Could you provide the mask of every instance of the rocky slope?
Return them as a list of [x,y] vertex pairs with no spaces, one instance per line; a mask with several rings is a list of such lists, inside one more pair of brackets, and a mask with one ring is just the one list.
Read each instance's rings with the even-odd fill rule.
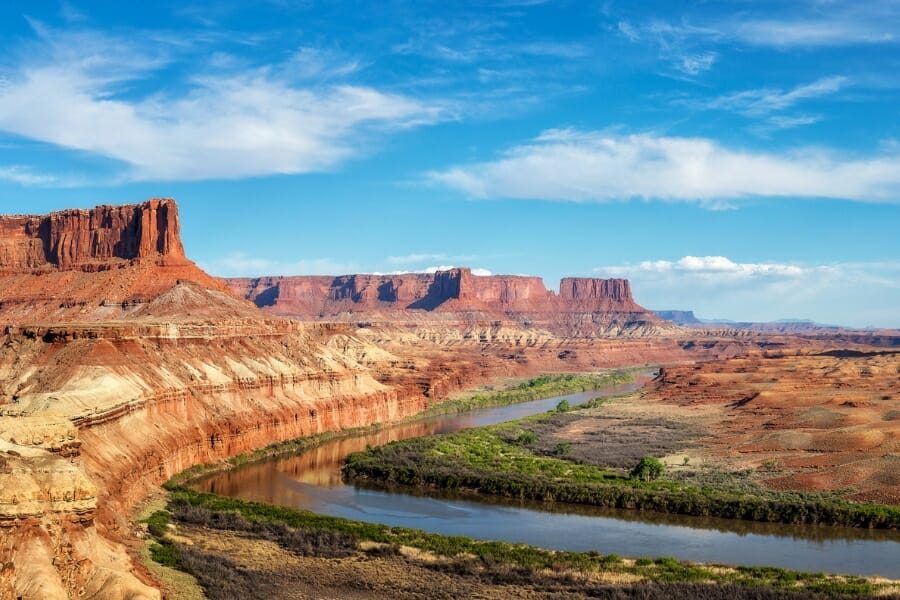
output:
[[[547,331],[568,328],[639,331],[645,316],[623,281],[566,280],[558,297],[533,278],[476,278],[463,269],[428,276],[276,279],[243,283],[242,295],[275,312],[267,315],[254,304],[231,294],[223,282],[201,271],[183,255],[176,203],[162,198],[136,205],[64,211],[45,216],[0,217],[0,490],[0,600],[76,598],[160,598],[156,584],[126,551],[135,538],[127,517],[131,507],[168,477],[194,464],[213,461],[282,440],[316,432],[397,420],[453,393],[495,377],[688,359],[688,353],[674,339],[562,338]],[[334,317],[349,323],[301,323],[280,318],[278,313]],[[386,322],[373,326],[350,315],[382,315]],[[561,305],[573,315],[554,321]],[[596,324],[604,310],[617,316]],[[529,319],[540,320],[542,327],[523,326]],[[647,320],[648,331],[659,322]]]
[[540,278],[521,276],[476,276],[467,268],[457,268],[430,274],[380,275],[349,275],[337,277],[279,277],[225,279],[226,284],[238,295],[251,301],[269,313],[309,320],[361,322],[441,322],[474,323],[507,322],[516,327],[540,329],[562,337],[633,336],[678,332],[676,328],[635,303],[628,280],[616,279],[567,278],[561,280],[559,295],[547,289]]
[[0,216],[0,324],[45,321],[49,322],[114,320],[124,318],[142,305],[170,289],[179,281],[193,282],[207,289],[225,291],[224,285],[198,268],[185,257],[180,237],[180,225],[177,205],[171,199],[155,199],[137,205],[101,206],[88,210],[66,210],[43,216]]

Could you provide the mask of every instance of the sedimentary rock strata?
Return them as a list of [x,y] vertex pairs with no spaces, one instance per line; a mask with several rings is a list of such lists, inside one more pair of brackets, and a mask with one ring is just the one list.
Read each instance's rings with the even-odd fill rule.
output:
[[559,294],[546,288],[541,278],[522,276],[476,276],[467,268],[455,268],[430,274],[382,275],[351,275],[336,277],[279,277],[226,279],[226,283],[236,293],[270,313],[310,320],[328,320],[388,322],[456,321],[462,323],[502,321],[517,327],[540,329],[565,337],[634,336],[677,332],[676,328],[634,302],[628,280],[617,279],[566,278],[561,281]]

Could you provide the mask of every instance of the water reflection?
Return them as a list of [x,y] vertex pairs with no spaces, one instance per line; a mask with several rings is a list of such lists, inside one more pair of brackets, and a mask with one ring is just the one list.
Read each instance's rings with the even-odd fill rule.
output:
[[[832,527],[794,526],[599,508],[589,506],[534,502],[465,494],[372,485],[356,486],[342,482],[340,469],[349,453],[399,440],[509,421],[553,409],[562,397],[473,412],[460,415],[449,415],[426,421],[390,427],[370,434],[331,441],[318,448],[297,455],[281,457],[212,476],[194,486],[203,491],[310,510],[317,513],[396,526],[411,527],[444,534],[527,543],[555,549],[581,551],[592,550],[629,556],[670,556],[697,561],[781,566],[793,569],[881,575],[900,579],[900,532]],[[574,406],[596,397],[637,390],[649,377],[649,373],[634,384],[609,386],[603,390],[563,396]]]

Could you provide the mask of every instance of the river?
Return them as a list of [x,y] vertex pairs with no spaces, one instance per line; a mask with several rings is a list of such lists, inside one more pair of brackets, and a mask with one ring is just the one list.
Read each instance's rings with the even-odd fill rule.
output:
[[900,532],[820,526],[797,526],[681,516],[550,503],[524,502],[486,496],[447,494],[428,489],[427,494],[414,490],[365,487],[344,483],[340,470],[348,454],[396,440],[489,425],[512,420],[551,410],[564,397],[574,406],[600,396],[609,396],[636,390],[649,379],[646,374],[631,384],[610,385],[600,390],[511,405],[436,417],[428,420],[388,427],[376,432],[334,440],[300,454],[279,457],[213,475],[193,485],[201,491],[308,510],[325,515],[419,529],[440,534],[525,543],[558,550],[591,551],[633,557],[669,556],[690,561],[780,567],[805,571],[882,576],[900,580]]

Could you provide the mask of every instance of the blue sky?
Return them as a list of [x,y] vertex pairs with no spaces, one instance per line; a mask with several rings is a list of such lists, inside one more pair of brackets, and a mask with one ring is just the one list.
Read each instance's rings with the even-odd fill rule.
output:
[[562,0],[484,0],[477,2],[220,2],[198,3],[18,2],[0,2],[0,211],[19,214],[174,196],[182,208],[184,241],[191,257],[214,275],[241,275],[411,271],[460,264],[496,273],[541,275],[551,288],[564,275],[629,277],[639,302],[652,308],[694,309],[701,316],[755,321],[794,317],[855,326],[900,326],[900,1],[567,2]]

